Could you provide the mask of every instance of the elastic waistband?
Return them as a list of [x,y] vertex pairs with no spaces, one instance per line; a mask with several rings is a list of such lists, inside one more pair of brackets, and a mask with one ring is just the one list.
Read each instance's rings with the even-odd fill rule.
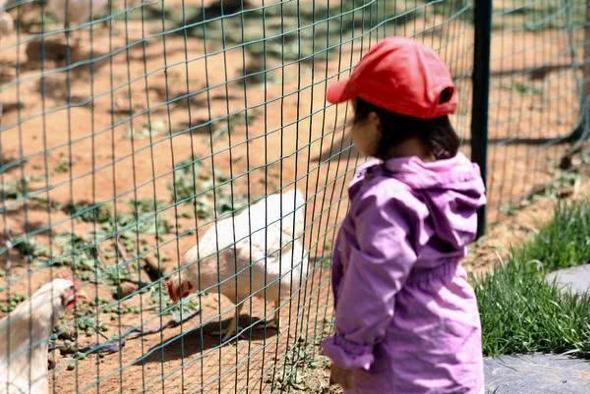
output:
[[441,281],[445,282],[452,279],[455,275],[459,267],[459,261],[455,259],[448,260],[433,268],[421,268],[412,270],[406,282],[407,285],[415,285],[429,283],[433,281]]

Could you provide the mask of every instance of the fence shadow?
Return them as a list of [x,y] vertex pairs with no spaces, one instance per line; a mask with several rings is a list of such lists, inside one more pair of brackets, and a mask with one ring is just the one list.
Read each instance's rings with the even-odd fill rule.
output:
[[[151,363],[158,363],[167,361],[178,360],[210,349],[230,345],[232,341],[223,342],[219,335],[213,335],[212,333],[219,329],[219,322],[211,322],[201,327],[197,327],[188,331],[175,335],[174,337],[163,340],[163,344],[156,345],[148,350],[145,355],[137,360],[133,365],[139,365]],[[251,327],[246,330],[238,340],[252,341],[272,337],[277,335],[277,330],[272,328],[268,328],[265,333],[264,326],[264,320],[253,318],[247,315],[241,315],[239,321],[241,327],[247,326]],[[225,327],[229,324],[230,319],[226,319],[221,322],[222,326]]]
[[200,23],[207,22],[211,19],[230,16],[237,13],[253,7],[253,6],[249,1],[239,0],[223,1],[219,0],[212,3],[207,6],[203,6],[195,8],[191,17],[183,21],[179,21],[174,28],[177,34],[181,35],[186,33],[190,33],[194,30],[201,28]]

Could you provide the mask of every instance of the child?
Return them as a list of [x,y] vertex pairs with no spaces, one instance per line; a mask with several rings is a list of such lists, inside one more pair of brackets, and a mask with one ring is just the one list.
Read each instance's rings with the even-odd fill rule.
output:
[[355,145],[362,154],[376,158],[361,168],[349,187],[350,209],[341,226],[335,247],[333,265],[336,334],[323,342],[323,351],[332,361],[332,381],[342,385],[347,393],[379,394],[448,393],[483,393],[483,369],[480,322],[475,296],[459,263],[465,254],[466,245],[474,240],[477,225],[476,211],[485,204],[484,187],[478,167],[458,152],[460,142],[447,117],[457,108],[454,86],[448,69],[435,53],[409,38],[390,38],[379,43],[363,57],[348,80],[329,86],[327,97],[332,104],[354,99],[355,118],[351,133]]

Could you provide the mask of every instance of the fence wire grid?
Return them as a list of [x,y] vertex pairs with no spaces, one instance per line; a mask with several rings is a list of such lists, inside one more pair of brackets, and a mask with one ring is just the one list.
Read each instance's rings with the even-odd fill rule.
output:
[[[474,63],[474,1],[448,0],[204,0],[200,2],[128,0],[0,0],[0,318],[0,366],[4,360],[10,381],[18,365],[26,393],[47,382],[50,392],[236,392],[329,391],[324,359],[318,358],[318,342],[332,330],[332,305],[329,274],[331,247],[339,222],[347,210],[346,184],[361,160],[346,134],[352,110],[348,104],[330,106],[323,95],[329,83],[347,76],[361,56],[379,40],[392,34],[414,37],[440,53],[455,76],[460,100],[453,122],[464,141],[462,149],[468,155],[472,112],[471,75]],[[579,104],[585,88],[583,74],[586,1],[495,1],[493,19],[490,87],[488,183],[491,221],[499,220],[534,189],[555,179],[557,164],[564,151],[587,134]],[[25,302],[44,284],[57,277],[74,278],[86,296],[60,319],[44,318],[42,307],[63,290],[55,288],[38,304]],[[164,282],[199,276],[200,289],[176,305],[170,298]],[[49,366],[33,356],[49,348]],[[224,330],[236,317],[239,326],[224,339]],[[182,257],[193,247],[192,269]],[[280,328],[271,325],[276,311]]]

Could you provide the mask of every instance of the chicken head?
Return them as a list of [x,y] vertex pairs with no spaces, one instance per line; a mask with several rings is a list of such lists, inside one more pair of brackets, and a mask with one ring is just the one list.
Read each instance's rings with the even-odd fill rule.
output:
[[192,282],[188,278],[184,277],[173,279],[166,281],[166,286],[170,299],[175,303],[181,299],[191,294],[196,288]]

